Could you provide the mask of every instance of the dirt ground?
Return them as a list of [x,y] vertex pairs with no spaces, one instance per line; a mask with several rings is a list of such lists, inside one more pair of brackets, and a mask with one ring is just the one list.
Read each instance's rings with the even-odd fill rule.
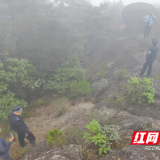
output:
[[[34,110],[31,117],[25,119],[25,123],[26,123],[30,131],[35,135],[37,143],[41,142],[45,139],[48,132],[49,131],[56,128],[65,131],[65,129],[73,125],[85,126],[85,122],[87,123],[88,116],[92,109],[94,105],[93,103],[89,102],[78,102],[73,106],[66,98],[61,105],[57,105],[56,100],[52,100],[52,101],[49,105],[45,106],[41,106],[39,107]],[[19,145],[16,133],[15,136],[16,140],[12,146],[10,151],[14,160],[17,160],[24,155],[26,151],[27,151],[33,148],[29,145],[24,149],[22,149]],[[65,114],[59,116],[58,113],[60,107],[64,107],[67,108],[66,113],[63,113]]]

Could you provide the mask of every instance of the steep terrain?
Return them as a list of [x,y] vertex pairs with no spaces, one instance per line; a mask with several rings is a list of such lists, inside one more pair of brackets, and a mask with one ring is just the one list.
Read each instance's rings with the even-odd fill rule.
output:
[[[78,146],[74,144],[72,145],[65,145],[61,148],[53,149],[47,147],[44,140],[48,131],[52,129],[57,128],[65,132],[68,127],[75,126],[80,128],[84,128],[87,123],[94,119],[101,121],[101,123],[109,122],[120,126],[120,131],[121,139],[116,147],[113,147],[112,151],[106,156],[99,159],[102,160],[118,160],[118,158],[124,160],[160,160],[160,155],[159,151],[150,150],[150,151],[144,150],[144,146],[130,146],[130,142],[132,137],[133,131],[140,130],[160,130],[160,106],[159,108],[160,100],[159,101],[160,93],[160,88],[159,90],[160,82],[160,69],[159,57],[155,62],[152,74],[150,78],[154,78],[154,84],[156,91],[156,95],[154,104],[150,105],[130,105],[126,107],[126,104],[116,104],[112,102],[109,102],[106,100],[118,90],[123,91],[125,85],[129,77],[136,76],[138,75],[142,67],[146,50],[151,46],[150,39],[145,40],[140,36],[132,36],[127,38],[120,38],[111,46],[100,50],[98,55],[90,55],[90,69],[97,63],[103,62],[110,63],[112,64],[107,68],[107,72],[105,73],[104,77],[107,81],[107,85],[104,89],[98,88],[100,89],[95,88],[93,95],[95,96],[95,104],[88,102],[77,102],[73,107],[67,99],[63,104],[68,108],[67,112],[63,115],[57,117],[57,108],[54,100],[50,105],[46,106],[42,106],[34,111],[33,116],[25,120],[31,130],[37,137],[37,144],[34,148],[29,146],[29,151],[23,156],[21,160],[53,160],[51,159],[60,160],[80,160]],[[117,82],[115,71],[120,69],[126,70],[126,74],[122,79]],[[93,89],[95,86],[93,84]],[[97,82],[99,81],[97,78]]]

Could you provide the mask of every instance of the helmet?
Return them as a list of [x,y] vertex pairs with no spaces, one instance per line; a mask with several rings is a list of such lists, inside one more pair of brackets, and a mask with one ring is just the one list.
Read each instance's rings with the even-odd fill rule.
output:
[[152,38],[152,42],[155,46],[158,42],[158,40],[154,38],[153,40]]

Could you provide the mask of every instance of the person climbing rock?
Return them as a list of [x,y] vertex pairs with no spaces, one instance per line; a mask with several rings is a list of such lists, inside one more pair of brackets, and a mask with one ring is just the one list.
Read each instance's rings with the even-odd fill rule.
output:
[[146,22],[144,34],[144,38],[147,38],[148,37],[150,32],[153,25],[153,21],[156,17],[155,14],[154,16],[152,12],[149,12],[148,15],[147,15],[142,19]]
[[23,149],[27,144],[24,140],[24,138],[28,139],[31,144],[35,145],[36,143],[35,137],[29,130],[27,126],[24,122],[21,116],[19,115],[21,115],[23,110],[22,107],[23,106],[17,106],[13,108],[12,109],[12,113],[10,113],[9,118],[10,124],[10,128],[16,132],[17,132],[18,136],[18,139],[20,144]]
[[7,144],[4,139],[0,138],[0,159],[5,160],[12,160],[12,158],[11,158],[9,150],[11,146],[14,139],[14,138],[12,135],[9,139],[9,143]]
[[142,76],[146,70],[148,66],[147,76],[149,76],[150,75],[152,71],[152,67],[155,60],[157,56],[158,50],[157,46],[155,45],[159,42],[158,41],[157,39],[152,39],[152,46],[146,54],[146,59],[145,59],[143,67],[141,71],[140,76]]

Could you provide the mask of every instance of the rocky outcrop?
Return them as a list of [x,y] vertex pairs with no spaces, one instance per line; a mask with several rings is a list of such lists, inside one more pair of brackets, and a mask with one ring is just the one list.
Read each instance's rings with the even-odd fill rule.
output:
[[144,26],[143,17],[149,13],[147,12],[152,12],[156,15],[157,12],[155,7],[152,5],[148,3],[147,3],[137,2],[139,3],[134,3],[130,4],[123,9],[122,14],[122,15],[124,22],[127,26],[127,27],[141,30],[143,26],[144,29]]
[[[113,122],[121,128],[119,132],[121,136],[121,138],[118,143],[116,148],[113,148],[111,152],[106,156],[98,160],[118,160],[118,158],[121,160],[159,160],[160,154],[159,149],[160,151],[160,145],[158,151],[153,148],[145,148],[145,146],[131,146],[130,144],[132,137],[133,131],[140,130],[155,131],[159,131],[160,121],[149,117],[149,115],[146,116],[148,117],[142,116],[137,116],[130,114],[126,111],[119,111],[114,108],[108,107],[108,104],[104,103],[98,103],[94,108],[93,112],[97,112],[97,115],[101,115],[100,119],[105,117],[105,121],[114,123]],[[79,146],[77,145],[65,145],[61,148],[53,149],[46,146],[46,142],[44,141],[35,146],[34,148],[30,148],[30,152],[25,155],[22,159],[23,160],[81,160],[79,156],[80,151],[79,150]],[[146,112],[148,111],[146,108]],[[104,123],[106,122],[102,122],[100,123]]]
[[[149,150],[143,146],[131,146],[130,144],[133,132],[134,131],[144,130],[149,131],[160,131],[160,89],[159,90],[160,82],[160,64],[158,60],[155,61],[151,78],[155,79],[154,80],[154,86],[156,90],[156,95],[154,104],[149,105],[141,104],[131,105],[127,105],[124,103],[119,104],[108,100],[111,96],[115,95],[116,99],[116,92],[124,93],[124,87],[130,77],[135,76],[139,74],[142,67],[145,56],[145,51],[151,46],[150,41],[146,40],[142,41],[139,37],[132,37],[127,39],[124,39],[117,43],[115,41],[115,46],[111,49],[115,52],[106,55],[113,61],[113,64],[107,71],[105,76],[100,81],[99,79],[93,83],[92,87],[94,90],[93,94],[96,98],[96,105],[92,104],[78,104],[78,101],[75,106],[71,106],[65,115],[53,119],[54,115],[50,113],[52,110],[52,106],[48,110],[47,117],[44,116],[44,112],[45,108],[41,111],[41,118],[48,120],[47,124],[39,126],[45,131],[54,128],[58,128],[62,130],[65,130],[72,125],[80,128],[84,129],[87,123],[94,119],[99,120],[101,125],[110,124],[115,124],[121,127],[119,133],[122,136],[115,148],[114,146],[107,156],[103,155],[99,160],[160,160],[160,152],[153,149]],[[79,145],[66,145],[61,148],[56,149],[48,148],[45,142],[38,144],[27,153],[23,156],[21,160],[81,160],[79,156]],[[118,78],[115,72],[119,70],[121,69],[127,70],[127,73],[122,76],[120,71],[120,79],[121,80],[117,81]],[[30,124],[35,122],[36,117],[33,117],[33,120],[28,122]],[[117,52],[118,44],[120,49],[119,48]],[[39,122],[39,119],[36,120]]]
[[28,153],[21,159],[26,160],[80,160],[78,155],[78,151],[77,146],[74,145],[64,146],[62,148],[56,149],[52,149],[47,147],[44,143],[45,142],[42,142],[40,143]]
[[[156,146],[152,146],[152,148],[150,148],[143,146],[126,146],[128,147],[124,147],[121,151],[113,150],[109,155],[105,157],[100,159],[101,160],[117,160],[119,158],[121,160],[160,160],[160,153],[158,149],[156,152],[155,147]],[[160,149],[159,145],[158,148]]]

